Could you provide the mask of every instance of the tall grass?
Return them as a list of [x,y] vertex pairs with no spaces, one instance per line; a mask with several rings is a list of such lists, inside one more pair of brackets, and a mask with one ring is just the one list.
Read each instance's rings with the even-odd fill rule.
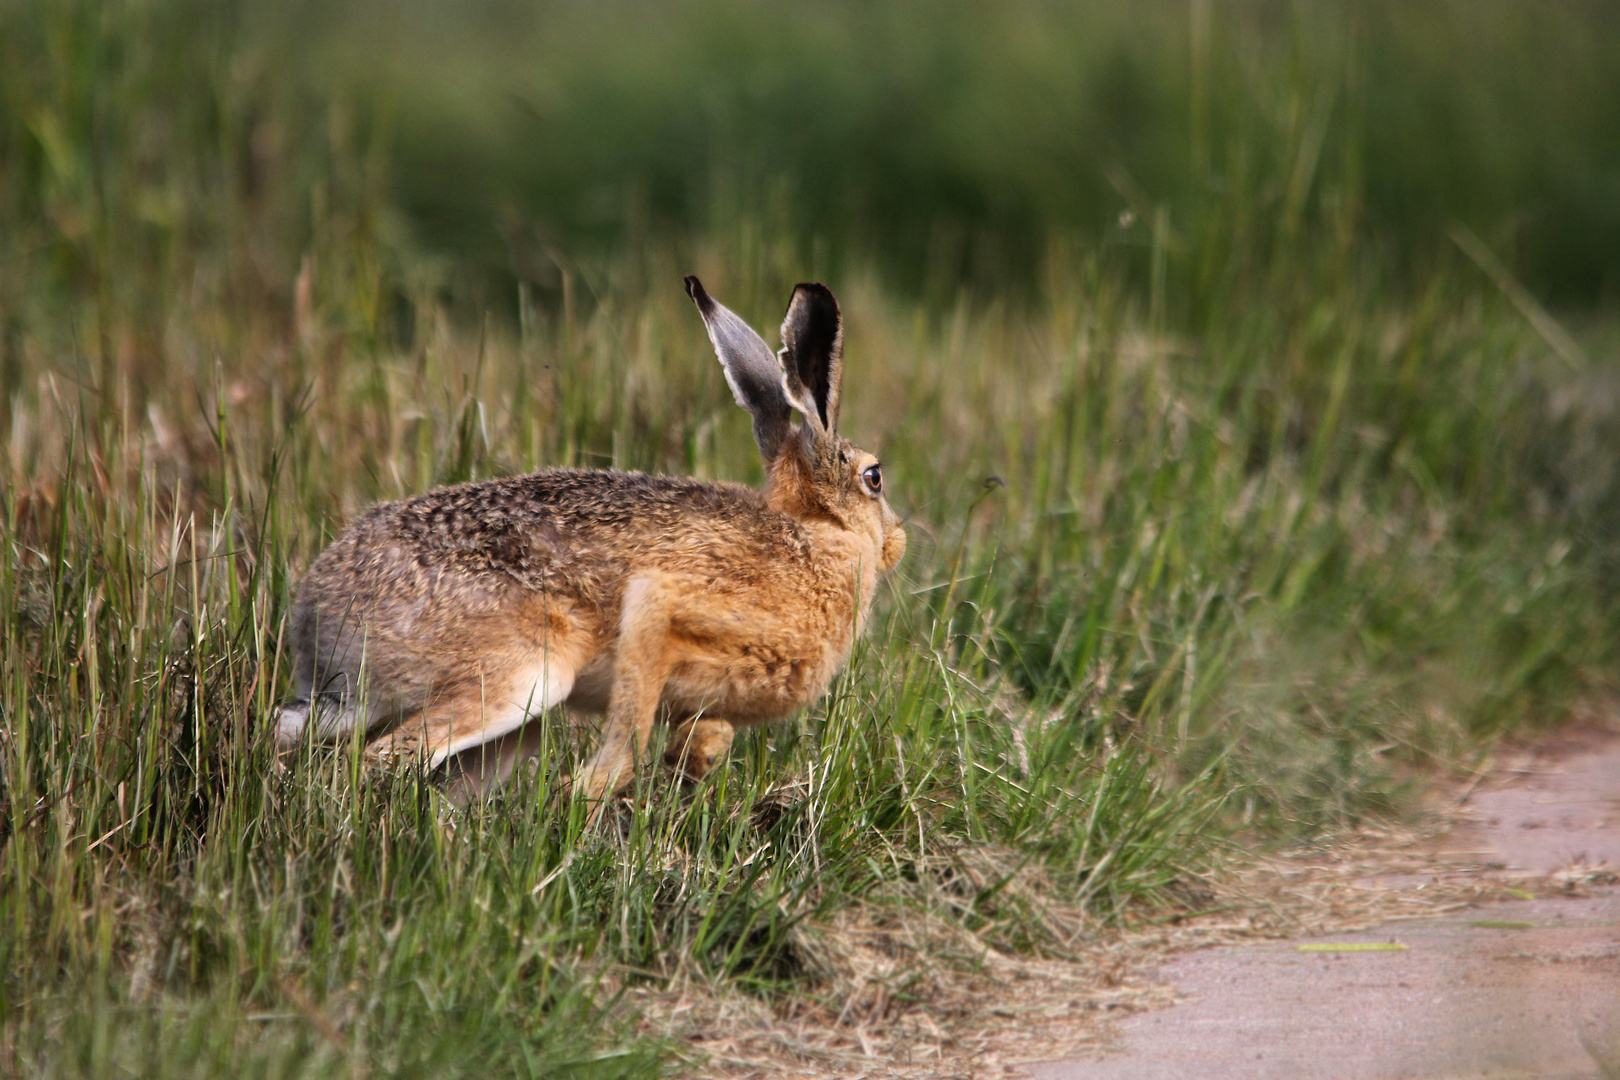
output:
[[[1169,197],[1136,158],[1052,165],[1124,200],[1091,235],[1072,211],[1033,202],[1024,235],[998,210],[969,222],[1024,264],[1017,288],[957,290],[960,265],[918,293],[932,262],[873,250],[945,207],[915,175],[866,162],[859,213],[804,217],[826,176],[796,160],[779,198],[709,193],[723,213],[670,212],[617,247],[567,218],[587,198],[544,172],[584,167],[591,142],[660,121],[686,54],[716,34],[780,59],[780,30],[709,7],[638,93],[599,55],[630,9],[579,26],[580,58],[555,66],[562,119],[597,79],[620,98],[500,182],[550,194],[557,232],[477,187],[450,208],[511,241],[499,273],[435,231],[414,170],[438,120],[384,81],[335,95],[277,73],[274,17],[251,5],[191,10],[131,4],[8,6],[0,17],[0,438],[0,1061],[15,1075],[656,1075],[671,1052],[632,1004],[662,987],[897,1010],[926,1005],[928,964],[972,968],[988,949],[1061,955],[1098,926],[1179,908],[1230,835],[1290,836],[1400,812],[1409,785],[1610,688],[1617,614],[1614,335],[1601,311],[1566,329],[1516,281],[1497,234],[1420,242],[1368,228],[1373,160],[1339,98],[1263,48],[1218,60],[1216,44],[1248,30],[1165,7],[1117,31],[1172,25],[1210,49],[1203,91],[1115,60],[1166,100],[1190,103],[1187,138],[1209,166],[1194,204]],[[284,688],[283,619],[298,572],[366,504],[452,481],[571,463],[758,480],[748,417],[735,408],[678,279],[693,270],[759,327],[771,327],[794,280],[827,274],[847,313],[847,433],[882,454],[913,544],[846,676],[804,717],[741,738],[726,767],[692,791],[651,770],[600,827],[556,793],[587,742],[558,716],[540,769],[488,803],[452,813],[421,777],[371,773],[343,746],[274,762],[268,730]],[[881,975],[849,961],[849,924],[909,928]],[[995,30],[988,68],[1041,54],[1033,7]],[[1224,63],[1250,63],[1255,113],[1215,86]],[[1298,7],[1294,47],[1354,51]],[[850,24],[809,21],[800,77]],[[887,78],[963,58],[927,38]],[[433,106],[465,119],[485,99],[453,81]],[[945,43],[991,30],[964,7],[935,28]],[[705,107],[753,117],[718,67]],[[947,158],[977,128],[957,123],[924,143]],[[886,186],[918,195],[918,217],[884,202]],[[879,95],[850,68],[850,110]],[[891,31],[899,16],[882,8],[848,19]],[[1375,6],[1370,25],[1424,19]],[[1080,9],[1073,26],[1116,25]]]
[[[1613,619],[1603,548],[1585,537],[1609,502],[1573,491],[1595,462],[1609,408],[1573,373],[1505,305],[1443,281],[1415,312],[1355,290],[1328,294],[1299,321],[1236,320],[1232,340],[1183,341],[1150,332],[1102,274],[1084,269],[1033,318],[965,308],[931,322],[858,279],[842,292],[850,315],[849,428],[884,455],[916,540],[849,675],[806,717],[742,740],[726,770],[692,794],[653,774],[600,831],[553,794],[581,751],[562,723],[540,774],[466,816],[448,813],[418,777],[366,775],[348,752],[313,752],[277,772],[267,736],[279,695],[282,618],[298,568],[362,505],[437,482],[561,461],[756,476],[747,417],[733,408],[681,293],[615,294],[575,321],[534,312],[525,335],[463,334],[441,320],[413,353],[373,347],[328,312],[317,281],[300,341],[270,336],[200,375],[150,373],[145,414],[105,413],[45,367],[16,400],[4,521],[4,851],[0,956],[14,1069],[31,1076],[120,1064],[143,1072],[442,1071],[474,1057],[501,1072],[647,1071],[658,1058],[613,1002],[626,982],[692,979],[770,995],[846,987],[817,938],[852,904],[943,918],[995,948],[1063,951],[1078,926],[1172,903],[1214,839],[1245,818],[1286,830],[1392,810],[1406,769],[1459,760],[1488,733],[1557,717],[1564,702],[1599,685]],[[780,281],[749,280],[700,254],[697,265],[761,322]]]
[[[1066,935],[1047,906],[1110,918],[1194,869],[1221,794],[1166,782],[1132,739],[1104,752],[1085,739],[1085,716],[1035,714],[995,677],[983,650],[950,642],[902,587],[849,679],[807,719],[746,740],[717,780],[689,795],[650,775],[608,829],[588,830],[583,808],[553,794],[579,752],[562,725],[540,775],[466,817],[449,814],[421,778],[365,775],[350,754],[313,752],[278,772],[267,735],[281,690],[277,646],[293,577],[340,519],[371,498],[490,469],[505,456],[695,467],[701,475],[754,470],[745,415],[734,415],[680,296],[515,340],[442,338],[413,358],[324,343],[337,354],[308,388],[281,384],[297,368],[284,356],[151,385],[146,417],[99,421],[75,400],[37,399],[14,433],[5,536],[5,926],[1,955],[15,1067],[26,1075],[117,1066],[145,1071],[350,1070],[360,1061],[390,1074],[472,1067],[529,1073],[572,1072],[614,1038],[614,985],[687,976],[775,992],[834,979],[817,965],[817,920],[857,902],[936,912],[1000,948],[1061,948]],[[590,374],[511,406],[439,388],[518,385],[548,365]],[[867,370],[850,406],[878,416],[877,384],[904,374]],[[924,542],[915,580],[958,589]],[[633,1039],[601,1071],[645,1071],[650,1060]],[[1035,866],[1057,891],[1043,900],[1011,886]],[[893,444],[892,459],[927,461],[931,447]],[[63,1042],[64,1023],[90,1027]]]

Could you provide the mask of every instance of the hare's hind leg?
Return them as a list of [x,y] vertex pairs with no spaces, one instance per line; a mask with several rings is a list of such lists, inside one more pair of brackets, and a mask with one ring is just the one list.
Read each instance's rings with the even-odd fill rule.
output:
[[[392,760],[418,759],[433,769],[453,756],[493,742],[515,731],[547,708],[562,702],[573,688],[576,665],[569,656],[549,651],[534,663],[507,668],[505,674],[480,679],[434,701],[367,747],[367,756]],[[500,749],[492,746],[492,754],[498,758]]]
[[464,806],[490,793],[511,779],[521,764],[538,754],[546,745],[546,720],[534,720],[496,739],[465,751],[450,760],[448,777],[445,783],[444,792],[449,801],[458,806]]

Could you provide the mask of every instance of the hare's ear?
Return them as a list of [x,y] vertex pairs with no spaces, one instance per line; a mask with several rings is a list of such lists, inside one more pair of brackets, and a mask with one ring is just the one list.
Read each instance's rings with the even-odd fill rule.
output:
[[687,291],[699,310],[737,403],[752,414],[755,439],[767,464],[774,460],[791,431],[790,405],[785,393],[780,365],[762,338],[739,317],[709,296],[696,276],[689,275],[684,278]]
[[781,328],[783,346],[779,354],[789,403],[804,415],[807,426],[820,437],[836,432],[841,392],[842,340],[841,320],[837,300],[827,286],[817,283],[804,283],[796,286]]

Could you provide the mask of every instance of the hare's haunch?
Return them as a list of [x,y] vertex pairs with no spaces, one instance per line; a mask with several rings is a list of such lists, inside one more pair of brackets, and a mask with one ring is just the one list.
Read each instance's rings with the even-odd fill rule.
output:
[[686,288],[699,309],[737,402],[749,411],[768,475],[763,489],[625,472],[554,469],[514,478],[454,486],[374,508],[347,527],[311,566],[299,589],[289,625],[296,696],[282,710],[277,739],[288,747],[309,733],[329,741],[363,728],[371,757],[416,760],[431,768],[451,761],[451,795],[463,800],[503,782],[542,742],[535,718],[552,705],[606,715],[600,745],[574,782],[593,800],[625,785],[657,719],[675,724],[666,759],[698,778],[730,745],[734,727],[779,719],[819,698],[845,660],[869,613],[877,579],[901,561],[906,535],[884,497],[879,462],[838,435],[843,337],[836,299],[823,284],[802,284],[794,289],[775,356],[753,330],[688,276]]

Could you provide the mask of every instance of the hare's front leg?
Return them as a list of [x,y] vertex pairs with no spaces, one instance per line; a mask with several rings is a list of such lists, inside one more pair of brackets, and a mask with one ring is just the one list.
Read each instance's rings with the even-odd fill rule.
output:
[[663,575],[648,573],[630,578],[623,595],[619,631],[615,644],[614,675],[609,697],[606,721],[597,752],[582,768],[573,785],[594,803],[630,783],[638,756],[647,745],[662,693],[673,663],[670,633],[674,601],[673,590]]
[[693,717],[677,725],[671,733],[664,757],[666,763],[693,780],[700,780],[730,748],[735,732],[733,725],[726,720],[706,717]]

